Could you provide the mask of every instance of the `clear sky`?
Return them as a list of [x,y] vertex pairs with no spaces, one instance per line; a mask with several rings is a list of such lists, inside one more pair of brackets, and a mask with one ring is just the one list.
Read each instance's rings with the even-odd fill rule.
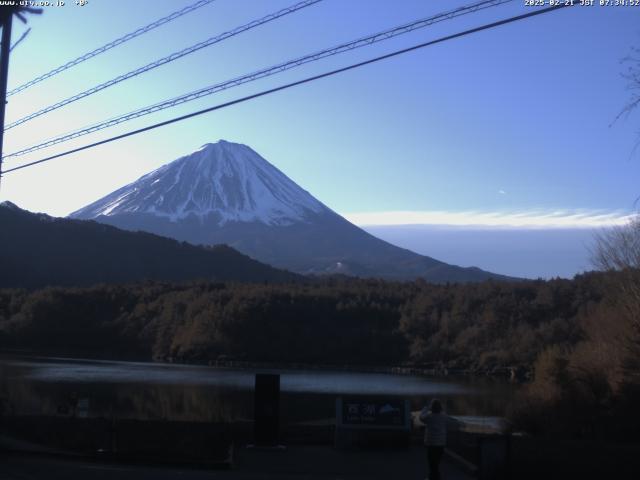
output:
[[[572,228],[619,222],[636,209],[634,202],[640,194],[640,154],[632,155],[640,124],[640,113],[610,125],[629,97],[621,61],[640,40],[640,7],[585,7],[577,6],[461,38],[213,113],[5,176],[0,197],[30,210],[63,216],[205,143],[224,139],[249,145],[328,206],[359,224],[432,224]],[[179,60],[6,132],[5,153],[80,127],[329,46],[467,4],[471,0],[327,0]],[[8,99],[8,122],[182,48],[292,4],[295,0],[219,0]],[[40,17],[29,17],[30,34],[12,52],[9,89],[194,1],[190,0],[90,0],[84,7],[67,0],[65,7],[48,7]],[[239,87],[18,159],[7,159],[5,168],[154,122],[501,18],[532,10],[522,0],[447,22]],[[16,40],[27,27],[16,21],[13,35]]]

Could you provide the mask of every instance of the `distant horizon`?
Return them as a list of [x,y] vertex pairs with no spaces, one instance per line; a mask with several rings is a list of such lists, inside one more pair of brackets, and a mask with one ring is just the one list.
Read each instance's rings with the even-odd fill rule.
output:
[[578,274],[596,269],[591,262],[590,248],[594,243],[596,234],[603,231],[607,226],[594,227],[526,227],[479,225],[416,224],[408,225],[361,225],[353,223],[367,232],[393,245],[461,267],[477,267],[490,272],[513,277],[532,279],[572,278]]

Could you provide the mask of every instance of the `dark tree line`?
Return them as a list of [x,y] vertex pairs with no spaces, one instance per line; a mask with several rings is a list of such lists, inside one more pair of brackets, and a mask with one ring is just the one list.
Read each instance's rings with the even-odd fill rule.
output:
[[204,363],[221,358],[258,361],[320,363],[324,364],[437,365],[448,368],[487,372],[504,367],[531,368],[538,355],[550,345],[572,346],[585,336],[584,319],[602,300],[609,274],[592,273],[568,280],[514,282],[489,282],[461,285],[435,285],[424,282],[398,283],[374,280],[330,279],[292,284],[234,284],[199,282],[187,284],[148,283],[123,286],[104,285],[88,288],[51,288],[30,292],[23,290],[0,290],[0,346],[6,349],[19,349],[120,358],[137,358]]

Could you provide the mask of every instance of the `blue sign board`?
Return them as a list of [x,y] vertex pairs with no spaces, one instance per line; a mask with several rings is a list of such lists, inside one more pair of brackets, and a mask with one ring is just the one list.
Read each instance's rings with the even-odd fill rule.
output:
[[410,414],[408,401],[400,398],[386,397],[346,396],[338,398],[336,405],[336,417],[337,425],[345,427],[391,429],[405,429],[410,427]]

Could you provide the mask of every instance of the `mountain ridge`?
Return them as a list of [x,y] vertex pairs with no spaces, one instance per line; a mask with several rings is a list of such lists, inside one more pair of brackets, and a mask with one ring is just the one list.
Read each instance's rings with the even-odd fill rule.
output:
[[129,232],[96,222],[52,217],[45,214],[28,212],[9,202],[3,202],[0,207],[0,288],[39,288],[47,286],[87,286],[102,283],[125,283],[149,280],[178,282],[195,280],[253,282],[289,282],[303,280],[301,276],[265,265],[246,256],[225,245],[201,247],[145,232]]
[[198,245],[227,244],[245,254],[262,262],[302,274],[322,274],[341,273],[364,277],[378,277],[396,280],[409,280],[420,278],[436,282],[460,282],[510,278],[481,270],[475,267],[458,267],[390,244],[371,235],[348,221],[316,199],[248,146],[222,140],[216,143],[209,143],[192,153],[181,157],[141,177],[137,180],[72,213],[71,218],[94,220],[128,230],[142,230]]

